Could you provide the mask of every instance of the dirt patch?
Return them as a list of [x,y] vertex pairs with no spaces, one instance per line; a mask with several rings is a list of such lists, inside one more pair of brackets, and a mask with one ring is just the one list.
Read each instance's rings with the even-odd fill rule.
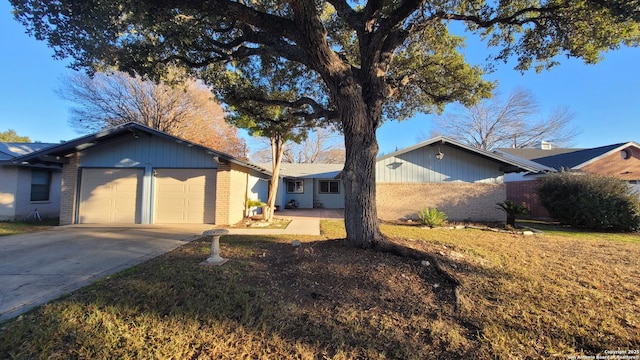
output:
[[421,262],[371,250],[364,250],[351,247],[343,240],[329,240],[325,241],[302,242],[300,247],[295,247],[290,244],[275,244],[259,251],[252,261],[259,271],[252,272],[252,276],[245,279],[249,284],[264,288],[280,300],[294,301],[300,307],[330,316],[336,308],[346,306],[357,308],[361,311],[374,311],[392,312],[402,316],[410,316],[416,312],[432,312],[435,306],[448,309],[453,314],[456,301],[453,287],[445,276],[438,272],[434,264]]

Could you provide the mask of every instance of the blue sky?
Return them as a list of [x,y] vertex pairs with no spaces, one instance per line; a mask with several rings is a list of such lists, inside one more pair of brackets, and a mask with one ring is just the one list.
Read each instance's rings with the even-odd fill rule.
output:
[[[606,53],[603,61],[595,65],[584,65],[580,60],[565,59],[560,66],[540,74],[530,71],[523,75],[512,69],[512,65],[497,65],[497,71],[486,77],[491,80],[498,80],[502,94],[507,94],[516,87],[532,90],[542,107],[541,115],[549,114],[556,107],[567,106],[575,113],[574,125],[582,131],[575,139],[575,147],[592,147],[628,141],[640,141],[640,63],[640,48],[624,48],[617,51]],[[52,51],[45,44],[27,36],[22,26],[12,18],[10,3],[0,0],[0,48],[5,49],[0,57],[0,67],[2,74],[0,85],[0,131],[14,129],[19,134],[40,142],[57,142],[81,136],[68,126],[68,110],[71,104],[59,98],[54,92],[61,78],[72,71],[66,68],[67,62],[55,60],[51,57]],[[380,151],[386,153],[412,145],[423,139],[432,129],[432,115],[419,115],[406,121],[385,123],[378,131]],[[470,44],[468,48],[468,58],[474,61],[482,61],[486,56],[484,49],[477,44]]]

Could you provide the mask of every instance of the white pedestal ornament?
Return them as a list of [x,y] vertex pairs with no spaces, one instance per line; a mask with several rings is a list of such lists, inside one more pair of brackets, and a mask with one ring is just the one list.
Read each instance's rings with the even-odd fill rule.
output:
[[218,266],[222,265],[228,261],[228,259],[222,258],[220,255],[219,240],[220,236],[225,235],[229,233],[229,231],[225,229],[214,229],[203,232],[203,236],[212,236],[211,249],[211,253],[210,257],[206,260],[200,263],[200,265],[209,266]]

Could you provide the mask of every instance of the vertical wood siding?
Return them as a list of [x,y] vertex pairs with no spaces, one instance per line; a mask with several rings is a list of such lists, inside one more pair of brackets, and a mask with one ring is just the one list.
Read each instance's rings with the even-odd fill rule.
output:
[[142,134],[139,138],[127,137],[94,147],[89,151],[83,152],[80,167],[142,167],[146,166],[170,168],[217,168],[217,165],[213,159],[213,155],[208,154],[199,148],[189,147],[179,143],[155,136],[149,136]]
[[[484,183],[495,184],[503,183],[503,172],[499,170],[499,165],[494,162],[455,148],[445,145],[426,146],[400,155],[379,160],[376,164],[376,181],[382,183],[419,183],[452,182]],[[444,159],[438,160],[435,155],[440,150],[444,155]]]

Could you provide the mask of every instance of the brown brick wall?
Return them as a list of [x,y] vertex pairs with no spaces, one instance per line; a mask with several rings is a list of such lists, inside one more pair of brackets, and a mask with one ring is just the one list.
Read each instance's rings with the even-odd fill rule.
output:
[[507,199],[516,203],[517,204],[523,204],[528,207],[530,212],[528,216],[529,218],[538,219],[549,219],[550,217],[548,211],[543,207],[537,194],[536,189],[539,184],[539,180],[533,180],[531,181],[518,181],[506,183],[506,193]]
[[[623,159],[620,151],[618,151],[584,166],[579,170],[592,174],[604,175],[618,178],[625,181],[634,180],[640,180],[640,149],[633,147],[626,148],[630,155],[629,159]],[[533,181],[519,181],[507,183],[507,199],[520,204],[524,204],[530,208],[530,212],[529,217],[539,219],[549,219],[550,217],[546,209],[541,205],[535,189],[538,185],[540,181],[535,180]]]
[[64,164],[62,174],[60,210],[60,225],[67,225],[75,223],[75,212],[78,172],[78,158],[76,155],[72,155],[69,159],[70,160],[68,164]]
[[469,220],[476,221],[504,222],[506,218],[505,213],[496,208],[496,203],[506,200],[506,192],[504,184],[447,183],[417,183],[413,184],[407,183],[402,184],[396,183],[377,183],[377,200],[378,218],[385,220],[408,219],[417,219],[417,212],[426,207],[436,207],[445,212],[450,220],[459,221]]
[[629,147],[625,149],[631,156],[627,159],[623,159],[620,151],[616,151],[616,152],[603,158],[597,160],[581,168],[581,170],[588,173],[605,175],[619,178],[623,180],[640,180],[640,149],[633,147]]

